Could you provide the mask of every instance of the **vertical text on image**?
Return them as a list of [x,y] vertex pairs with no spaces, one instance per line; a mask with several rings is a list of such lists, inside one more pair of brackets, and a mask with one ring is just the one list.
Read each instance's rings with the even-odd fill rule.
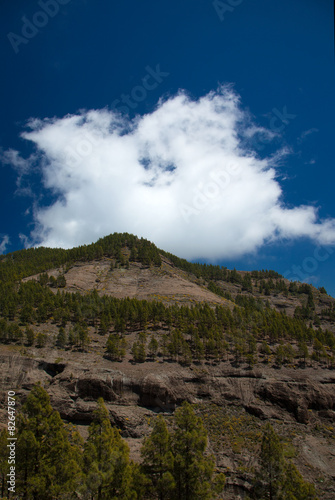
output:
[[8,407],[8,425],[7,425],[9,437],[6,439],[10,442],[7,444],[8,452],[8,457],[9,473],[7,474],[8,480],[7,478],[8,490],[10,492],[15,493],[16,477],[16,441],[17,439],[15,435],[16,426],[15,425],[16,416],[15,411],[15,404],[16,404],[14,391],[8,391],[7,405]]

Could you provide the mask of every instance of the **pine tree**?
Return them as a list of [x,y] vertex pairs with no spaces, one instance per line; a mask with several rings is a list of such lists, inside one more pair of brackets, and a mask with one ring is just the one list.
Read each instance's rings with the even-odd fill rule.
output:
[[198,333],[196,333],[194,337],[193,346],[194,351],[194,355],[198,362],[201,362],[204,358],[204,346],[199,337]]
[[90,342],[90,338],[88,332],[87,326],[79,323],[76,323],[74,328],[70,328],[68,338],[68,342],[71,346],[75,345],[79,347],[79,346],[83,349],[87,348]]
[[40,332],[39,332],[37,336],[37,347],[41,348],[45,346],[47,342],[47,338],[48,338],[47,334]]
[[76,339],[77,335],[75,333],[73,328],[70,328],[68,336],[68,342],[70,346],[74,346],[76,343]]
[[313,353],[312,355],[315,360],[320,361],[320,358],[324,356],[325,354],[325,349],[322,343],[317,337],[314,341],[313,348]]
[[285,357],[285,350],[283,345],[279,345],[276,350],[275,353],[275,357],[277,365],[280,366],[283,364]]
[[286,500],[317,500],[315,486],[305,481],[293,463],[289,462],[290,463],[285,464],[285,476],[282,482],[282,486],[281,497]]
[[61,274],[57,277],[56,282],[56,286],[60,288],[62,288],[66,287],[66,279],[64,275],[62,274]]
[[125,339],[116,334],[110,334],[108,339],[107,342],[106,347],[108,355],[109,358],[113,360],[121,360],[125,357],[126,353],[126,347],[127,343]]
[[149,354],[153,359],[157,356],[156,355],[158,348],[158,342],[154,336],[155,335],[152,335],[150,341],[148,345]]
[[39,280],[39,284],[40,282],[42,286],[43,286],[47,285],[49,281],[49,277],[47,273],[42,273],[41,275],[40,273]]
[[291,344],[286,344],[284,347],[284,354],[286,362],[291,363],[295,357],[296,355],[296,353],[294,349]]
[[269,360],[269,356],[271,355],[271,350],[267,342],[265,340],[262,342],[261,349],[260,347],[261,352],[264,356],[265,357],[265,361],[267,364]]
[[160,347],[163,359],[163,363],[165,359],[165,358],[168,354],[168,347],[167,349],[168,343],[168,336],[167,334],[163,334],[161,337],[160,343]]
[[32,306],[26,301],[24,305],[21,310],[20,315],[20,319],[23,324],[28,324],[33,322],[34,318],[34,310]]
[[156,420],[152,431],[150,435],[145,441],[141,450],[141,454],[143,458],[143,465],[145,471],[151,479],[154,491],[157,493],[159,500],[166,500],[171,498],[172,493],[175,488],[175,484],[173,476],[173,457],[171,447],[171,438],[164,419],[160,414]]
[[60,327],[57,337],[57,345],[62,348],[66,347],[67,339],[66,333],[63,327]]
[[22,408],[22,412],[18,419],[18,431],[17,454],[20,458],[18,462],[18,487],[22,493],[24,499],[52,500],[62,494],[75,491],[79,486],[81,478],[81,454],[79,446],[70,443],[68,433],[58,413],[52,409],[48,394],[38,383],[32,390]]
[[26,333],[27,344],[28,346],[32,346],[34,342],[35,337],[34,332],[31,328],[26,328],[25,335]]
[[191,365],[192,361],[192,353],[190,348],[188,344],[184,339],[181,347],[182,363],[188,366]]
[[144,344],[138,341],[135,341],[132,346],[131,352],[133,356],[135,362],[137,363],[141,362],[145,362],[146,357],[146,353],[145,346]]
[[89,428],[89,436],[85,444],[84,458],[86,477],[86,486],[91,495],[98,500],[111,500],[120,498],[129,499],[136,498],[132,489],[132,464],[129,460],[129,449],[127,444],[122,439],[118,430],[112,427],[110,421],[108,411],[104,404],[102,398],[98,398],[98,406],[93,415],[93,421]]
[[247,273],[246,273],[243,278],[242,281],[242,290],[245,290],[249,292],[252,292],[252,284],[251,275]]
[[257,478],[259,482],[256,486],[255,490],[257,498],[269,498],[269,500],[279,500],[281,487],[284,475],[284,464],[283,447],[280,439],[269,422],[267,423],[264,430],[262,440],[260,455],[260,472]]
[[103,335],[107,333],[108,333],[109,330],[111,326],[111,316],[108,314],[105,313],[101,315],[100,322],[100,328],[101,332]]
[[206,456],[205,452],[207,445],[207,433],[203,425],[201,418],[196,416],[190,404],[185,401],[182,406],[175,412],[175,423],[176,427],[172,437],[172,449],[174,460],[173,476],[176,484],[176,489],[173,498],[180,500],[208,500],[212,498],[211,481],[214,470],[214,462],[212,456]]

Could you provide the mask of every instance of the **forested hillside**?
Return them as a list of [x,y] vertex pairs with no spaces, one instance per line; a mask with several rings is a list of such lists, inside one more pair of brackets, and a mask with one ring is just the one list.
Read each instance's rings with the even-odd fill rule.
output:
[[41,247],[37,248],[31,248],[0,256],[0,276],[1,282],[15,281],[53,268],[62,266],[69,267],[73,263],[79,261],[89,261],[101,258],[103,255],[114,258],[121,264],[126,263],[121,251],[125,246],[129,251],[129,260],[132,261],[136,260],[145,264],[160,265],[161,261],[159,252],[156,246],[147,240],[125,233],[115,233],[111,235],[100,239],[96,243],[80,246],[72,249],[66,250],[59,248],[54,249]]
[[[19,395],[18,446],[24,459],[18,462],[18,489],[20,498],[50,500],[58,498],[189,499],[244,498],[331,499],[335,490],[328,462],[333,444],[335,343],[335,300],[321,287],[289,281],[272,270],[245,272],[220,266],[191,263],[158,249],[153,243],[133,235],[116,233],[91,244],[68,250],[43,248],[27,249],[0,257],[0,341],[2,348],[2,391],[15,390]],[[315,436],[309,444],[324,454],[324,464],[309,463],[304,446],[308,434]],[[52,411],[48,395],[37,380],[51,393],[63,419],[76,425],[83,437],[72,427],[64,424],[56,411]],[[3,479],[2,496],[6,496],[4,479],[7,465],[4,460],[0,470]],[[5,450],[6,435],[3,430],[1,444]],[[130,450],[121,436],[130,438]],[[166,294],[154,293],[159,290],[170,287]],[[147,300],[140,299],[145,287]],[[132,298],[126,295],[131,283]],[[0,422],[5,423],[4,413],[0,413]],[[307,483],[309,473],[314,486]],[[41,414],[38,426],[34,417]],[[195,449],[186,453],[187,445]]]
[[[120,267],[129,270],[130,263],[136,261],[146,266],[161,266],[160,251],[151,242],[126,234],[115,234],[100,240],[95,244],[69,250],[40,248],[21,251],[3,257],[0,263],[0,274],[2,278],[0,286],[0,337],[2,342],[22,342],[32,345],[35,341],[42,347],[49,340],[41,335],[35,339],[31,332],[31,325],[51,322],[59,326],[58,342],[59,346],[79,346],[86,349],[89,345],[89,327],[102,335],[110,334],[106,347],[107,352],[112,359],[119,359],[125,356],[127,348],[133,353],[135,361],[157,354],[186,363],[205,359],[218,361],[230,353],[234,355],[236,363],[247,361],[250,366],[254,365],[262,355],[273,356],[278,364],[291,363],[293,359],[305,363],[310,356],[315,361],[334,366],[335,336],[331,329],[321,327],[321,320],[335,321],[335,300],[330,300],[327,306],[317,313],[314,296],[320,302],[325,294],[305,284],[287,283],[275,271],[256,271],[242,275],[235,270],[230,271],[223,267],[191,263],[163,252],[174,265],[201,279],[209,290],[235,304],[233,310],[226,307],[200,303],[187,307],[178,305],[166,306],[160,301],[140,301],[136,299],[117,299],[99,294],[94,290],[85,295],[62,291],[66,285],[66,273],[75,262],[95,260],[104,257],[111,258],[111,269]],[[301,304],[295,308],[293,317],[278,311],[264,298],[273,295],[302,297]],[[125,333],[142,330],[147,331],[131,346],[126,343]],[[57,278],[48,275],[46,271],[57,266],[62,269]],[[234,296],[222,286],[223,282],[234,285],[237,292]],[[38,279],[22,282],[17,279],[38,273]],[[166,332],[156,340],[154,333],[159,327]],[[145,341],[150,330],[152,335],[150,344]],[[269,349],[269,344],[279,343],[275,349]]]

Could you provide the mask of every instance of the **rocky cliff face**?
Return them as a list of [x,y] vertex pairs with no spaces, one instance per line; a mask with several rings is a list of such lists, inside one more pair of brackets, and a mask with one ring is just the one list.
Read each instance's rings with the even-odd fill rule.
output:
[[[293,454],[293,459],[305,476],[318,484],[324,499],[332,499],[335,495],[335,444],[333,430],[335,423],[335,376],[333,370],[320,370],[309,367],[304,369],[283,367],[279,370],[265,365],[253,369],[233,367],[229,361],[211,365],[206,364],[184,367],[177,363],[149,362],[135,365],[130,361],[112,362],[93,353],[62,352],[63,359],[56,362],[55,357],[61,353],[55,350],[49,352],[45,351],[43,356],[29,357],[7,351],[0,356],[2,398],[7,390],[16,389],[19,404],[23,403],[29,391],[38,380],[47,388],[53,407],[60,412],[63,419],[76,424],[85,438],[98,397],[103,397],[109,410],[112,422],[119,428],[130,446],[133,457],[139,460],[139,449],[143,438],[150,432],[152,420],[159,411],[169,417],[177,406],[184,400],[194,403],[208,425],[210,449],[217,455],[218,467],[224,471],[228,478],[228,498],[242,498],[251,486],[251,475],[247,472],[255,462],[255,451],[258,445],[256,440],[264,421],[270,419],[279,433],[287,439],[296,450]],[[220,432],[212,428],[214,422],[223,428]],[[240,446],[230,440],[234,435]],[[5,422],[4,410],[0,419]],[[41,352],[35,349],[35,355]]]

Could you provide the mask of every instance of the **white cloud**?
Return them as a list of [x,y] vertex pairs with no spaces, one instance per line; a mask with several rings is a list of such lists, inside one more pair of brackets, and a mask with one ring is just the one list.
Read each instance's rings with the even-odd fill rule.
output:
[[[21,135],[37,147],[44,186],[58,196],[58,200],[47,207],[34,207],[36,226],[32,236],[34,242],[49,246],[69,247],[93,241],[112,232],[129,232],[148,238],[162,248],[189,259],[205,257],[210,259],[236,257],[256,250],[267,242],[282,238],[292,238],[307,236],[323,244],[335,243],[335,220],[318,221],[316,208],[309,206],[286,208],[281,201],[282,189],[276,177],[278,166],[287,151],[279,151],[277,155],[267,159],[261,159],[242,145],[261,132],[270,137],[273,133],[255,126],[241,109],[238,96],[228,87],[223,87],[197,100],[192,100],[183,92],[159,104],[153,112],[130,121],[109,110],[93,110],[48,120],[30,120],[30,130]],[[14,154],[16,164],[20,163],[19,156]]]
[[316,128],[312,128],[305,131],[303,131],[298,139],[298,143],[301,144],[306,138],[307,137],[312,134],[320,132],[318,131],[320,130]]
[[2,235],[2,241],[0,243],[0,254],[2,254],[6,252],[7,247],[10,242],[8,235],[4,235],[3,237]]
[[39,161],[38,155],[32,154],[27,160],[21,157],[18,151],[11,149],[4,151],[0,150],[0,161],[5,165],[9,165],[16,170],[17,174],[16,184],[17,186],[16,194],[18,195],[34,197],[34,192],[30,185],[26,181],[26,176],[32,173],[33,171],[39,169],[34,165]]

